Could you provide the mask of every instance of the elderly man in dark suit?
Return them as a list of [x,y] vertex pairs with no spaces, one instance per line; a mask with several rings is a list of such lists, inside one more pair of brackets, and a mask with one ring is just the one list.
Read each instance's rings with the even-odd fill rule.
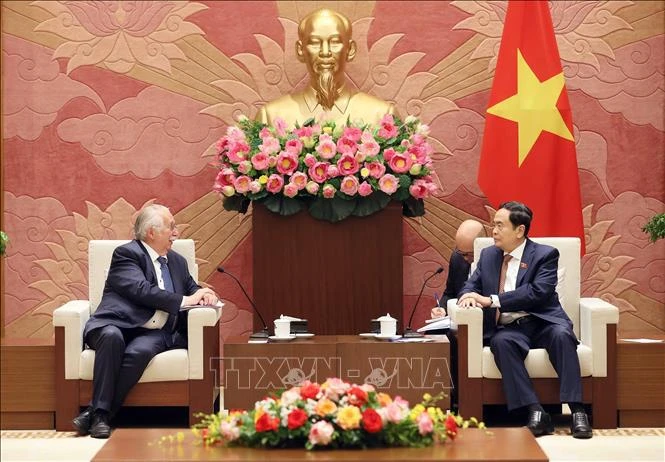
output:
[[573,331],[572,323],[561,306],[556,290],[559,254],[556,248],[535,243],[527,238],[533,214],[527,206],[518,202],[508,202],[501,205],[495,216],[493,234],[495,246],[483,249],[475,271],[464,287],[458,303],[461,308],[482,307],[495,315],[496,327],[490,339],[490,347],[502,376],[503,387],[509,410],[527,406],[529,413],[527,426],[535,436],[551,433],[554,429],[550,416],[544,411],[534,390],[524,363],[530,348],[545,348],[560,380],[560,400],[569,404],[572,412],[571,433],[576,438],[592,438],[592,430],[582,404],[582,390],[579,360],[576,352],[578,341]]
[[83,334],[85,343],[95,350],[92,400],[89,407],[72,421],[80,435],[90,434],[93,438],[108,438],[110,434],[109,418],[119,409],[130,390],[137,383],[151,359],[163,351],[178,348],[187,348],[186,327],[186,316],[179,317],[181,306],[201,304],[215,304],[219,298],[211,289],[198,286],[190,275],[185,258],[171,250],[172,243],[178,236],[174,218],[167,207],[155,204],[145,207],[138,215],[134,228],[136,239],[115,249],[99,307],[87,322]]

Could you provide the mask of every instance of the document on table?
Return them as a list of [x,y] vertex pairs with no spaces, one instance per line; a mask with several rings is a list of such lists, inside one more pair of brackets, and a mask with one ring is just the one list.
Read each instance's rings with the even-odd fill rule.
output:
[[449,329],[451,325],[450,317],[446,316],[447,317],[437,318],[433,320],[426,320],[426,325],[416,330],[422,333],[437,330],[442,330]]

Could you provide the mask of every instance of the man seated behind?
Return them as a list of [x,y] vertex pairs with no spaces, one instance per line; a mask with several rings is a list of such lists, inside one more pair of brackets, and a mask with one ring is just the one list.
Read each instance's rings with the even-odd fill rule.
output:
[[496,328],[489,340],[490,347],[502,376],[503,388],[509,410],[526,407],[529,413],[527,426],[535,436],[551,433],[554,429],[550,416],[543,409],[531,383],[524,361],[531,348],[545,348],[560,380],[560,400],[570,406],[572,413],[571,433],[576,438],[592,438],[592,430],[582,404],[582,388],[579,359],[577,355],[577,339],[574,333],[572,323],[561,306],[556,290],[559,254],[557,249],[550,246],[535,243],[527,238],[533,216],[532,211],[524,204],[517,202],[508,202],[501,205],[494,218],[493,236],[495,245],[482,250],[476,269],[463,288],[458,304],[461,308],[480,307],[495,314]]
[[109,420],[119,409],[132,387],[137,383],[151,359],[162,351],[187,347],[186,313],[180,313],[181,306],[201,304],[211,305],[217,303],[218,298],[214,291],[197,285],[189,273],[186,259],[171,249],[173,242],[178,236],[174,218],[168,209],[161,205],[149,205],[139,212],[134,228],[136,239],[115,249],[99,307],[87,322],[83,332],[84,342],[95,351],[92,399],[89,407],[73,420],[73,425],[80,435],[90,434],[93,438],[108,438],[110,434]]
[[393,114],[394,109],[393,105],[370,95],[356,91],[346,82],[345,71],[346,63],[354,59],[356,52],[356,44],[352,39],[352,25],[345,16],[328,9],[321,9],[307,15],[300,23],[298,29],[299,39],[296,43],[296,53],[299,60],[305,63],[309,74],[309,82],[305,89],[292,95],[285,95],[265,105],[257,114],[256,120],[271,125],[277,117],[284,119],[288,127],[293,127],[297,122],[301,125],[307,120],[313,117],[318,120],[322,115],[327,120],[333,120],[339,125],[346,123],[348,118],[352,121],[357,120],[372,124],[378,123],[385,114]]

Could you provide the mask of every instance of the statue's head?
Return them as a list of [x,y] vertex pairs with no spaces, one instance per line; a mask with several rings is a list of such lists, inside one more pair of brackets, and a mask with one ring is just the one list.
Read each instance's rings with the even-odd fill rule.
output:
[[299,39],[296,44],[296,53],[300,61],[306,64],[310,77],[311,84],[317,92],[318,102],[328,110],[332,107],[344,83],[344,74],[346,63],[355,57],[356,45],[352,38],[352,27],[347,17],[326,8],[311,13],[301,20],[298,30]]

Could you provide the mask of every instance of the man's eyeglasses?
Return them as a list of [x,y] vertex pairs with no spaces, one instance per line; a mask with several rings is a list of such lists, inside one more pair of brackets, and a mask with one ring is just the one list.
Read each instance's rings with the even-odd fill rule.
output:
[[464,252],[457,248],[455,248],[454,251],[457,254],[461,256],[466,259],[471,258],[473,258],[474,254],[473,251],[468,252]]

